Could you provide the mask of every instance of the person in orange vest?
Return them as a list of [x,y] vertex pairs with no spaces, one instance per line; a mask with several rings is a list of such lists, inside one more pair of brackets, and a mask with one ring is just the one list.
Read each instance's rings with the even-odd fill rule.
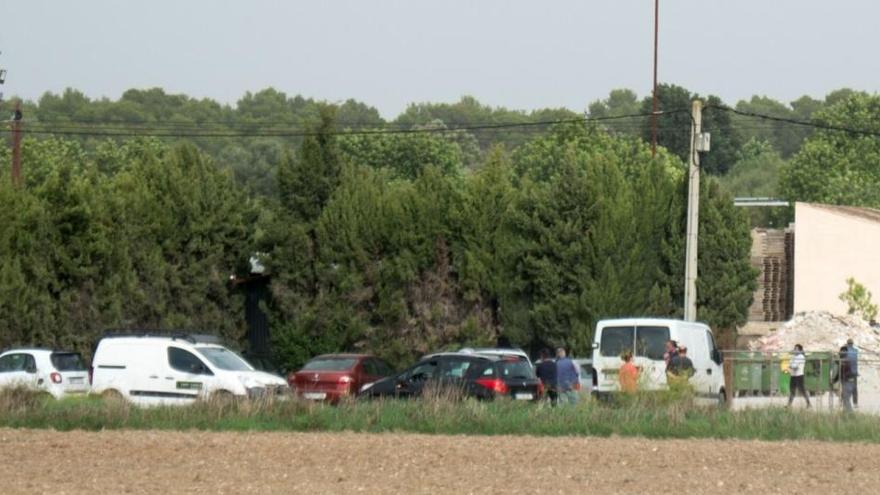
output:
[[637,388],[639,372],[638,368],[632,363],[632,351],[625,351],[622,357],[623,363],[619,370],[619,378],[620,390],[625,393],[631,394],[636,392]]

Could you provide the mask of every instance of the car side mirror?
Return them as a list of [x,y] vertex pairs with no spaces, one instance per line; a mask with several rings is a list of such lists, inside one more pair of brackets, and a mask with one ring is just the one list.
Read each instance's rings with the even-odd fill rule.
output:
[[31,374],[33,374],[37,372],[36,366],[30,365],[26,367],[25,368],[25,372]]
[[196,363],[191,364],[191,372],[194,374],[203,374],[207,371],[204,365]]
[[723,356],[721,352],[717,349],[714,349],[712,353],[712,360],[718,364],[722,364],[723,360]]

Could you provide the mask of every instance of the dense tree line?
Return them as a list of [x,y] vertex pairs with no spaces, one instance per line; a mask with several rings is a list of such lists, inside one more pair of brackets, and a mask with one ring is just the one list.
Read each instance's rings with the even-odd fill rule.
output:
[[[92,101],[73,91],[45,96],[28,110],[44,122],[118,119],[127,126],[134,120],[238,128],[284,121],[310,132],[299,138],[223,139],[162,139],[26,138],[24,146],[25,186],[12,187],[4,164],[0,190],[0,345],[29,344],[73,347],[87,352],[98,333],[108,328],[182,328],[215,331],[240,342],[244,334],[242,295],[231,286],[230,277],[246,274],[248,257],[259,252],[272,277],[269,313],[279,364],[293,368],[315,353],[343,350],[370,350],[399,363],[432,349],[507,340],[526,347],[564,344],[586,354],[594,323],[601,318],[629,315],[679,316],[682,306],[686,175],[679,135],[661,133],[661,147],[655,160],[646,141],[647,118],[566,125],[490,138],[462,131],[397,135],[339,135],[342,127],[387,125],[372,108],[354,101],[332,106],[270,90],[247,95],[234,108],[152,90],[130,91],[119,101]],[[749,219],[732,205],[730,192],[877,206],[876,137],[813,129],[795,137],[784,127],[746,134],[735,116],[720,113],[706,120],[710,129],[726,128],[737,136],[713,135],[713,151],[721,156],[702,186],[699,315],[719,330],[728,331],[744,321],[754,285],[754,273],[749,267]],[[514,122],[571,116],[563,111],[525,113],[489,108],[467,98],[454,105],[412,105],[395,124],[426,129],[464,123]],[[806,111],[818,122],[877,130],[878,98],[855,92],[836,92],[821,102],[800,101],[791,112]],[[632,115],[650,103],[619,89],[589,108],[591,116]],[[666,109],[695,96],[682,88],[665,85]],[[660,129],[682,125],[672,113]],[[3,148],[0,163],[9,164],[9,151]]]

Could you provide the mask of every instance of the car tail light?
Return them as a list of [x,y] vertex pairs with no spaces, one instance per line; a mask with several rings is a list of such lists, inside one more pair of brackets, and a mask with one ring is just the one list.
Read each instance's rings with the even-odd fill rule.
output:
[[354,379],[348,375],[343,375],[338,378],[337,382],[338,388],[343,390],[349,392]]
[[481,378],[474,381],[479,385],[498,394],[502,394],[503,395],[508,393],[508,388],[502,379],[498,378]]
[[56,372],[52,372],[50,375],[50,379],[52,383],[58,384],[62,383],[62,377],[60,373]]

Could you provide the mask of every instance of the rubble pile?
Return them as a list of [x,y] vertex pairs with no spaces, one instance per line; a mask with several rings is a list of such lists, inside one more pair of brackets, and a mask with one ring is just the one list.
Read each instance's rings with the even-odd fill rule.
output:
[[860,387],[880,390],[880,329],[871,326],[859,317],[853,315],[837,316],[827,312],[809,312],[796,314],[793,319],[769,334],[749,343],[750,350],[770,352],[790,352],[797,343],[801,344],[806,352],[815,351],[835,352],[846,343],[847,339],[852,338],[856,347],[859,351],[859,359]]
[[754,341],[749,344],[751,350],[762,351],[789,351],[798,343],[802,345],[806,351],[835,351],[845,344],[848,338],[852,338],[856,346],[862,353],[880,355],[880,329],[872,327],[865,321],[855,315],[837,316],[823,311],[796,314],[793,319],[769,334]]

